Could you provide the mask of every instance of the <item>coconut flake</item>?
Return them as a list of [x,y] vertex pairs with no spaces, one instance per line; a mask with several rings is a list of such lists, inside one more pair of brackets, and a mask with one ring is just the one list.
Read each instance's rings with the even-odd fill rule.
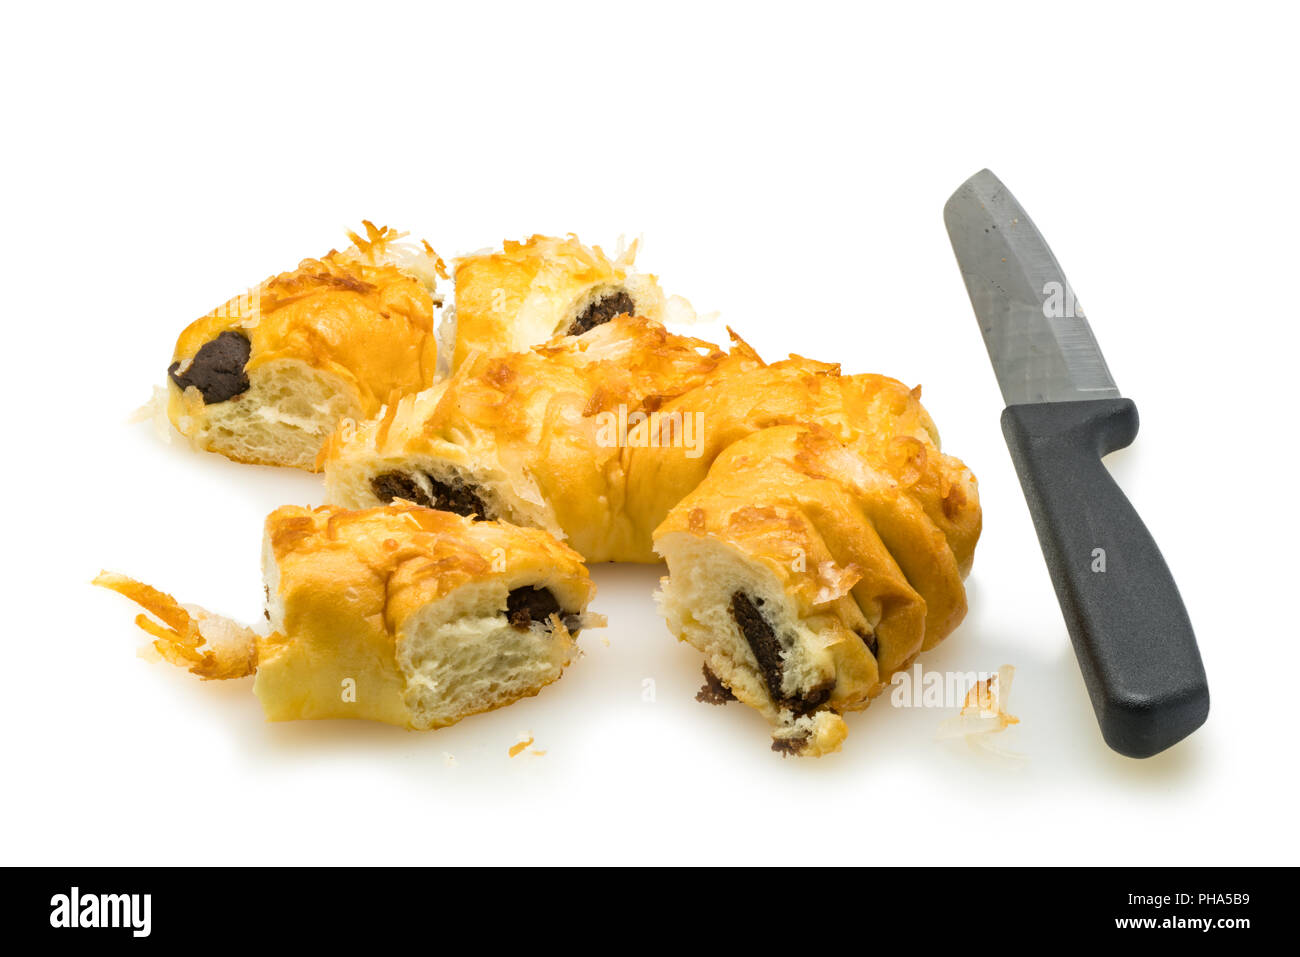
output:
[[116,591],[141,606],[148,614],[138,615],[135,620],[138,627],[153,637],[152,647],[161,658],[205,679],[225,679],[243,677],[253,674],[257,666],[257,633],[235,621],[213,614],[198,606],[181,604],[171,595],[123,575],[102,571],[92,583]]
[[819,605],[836,600],[849,593],[852,588],[862,577],[862,569],[854,564],[842,567],[829,560],[818,563],[816,579],[819,587],[814,597],[814,604]]
[[688,299],[680,295],[675,294],[667,297],[664,302],[663,315],[665,324],[691,325],[701,322],[711,322],[716,320],[720,314],[715,312],[700,316]]
[[426,241],[414,242],[401,242],[408,234],[389,227],[377,227],[368,220],[362,222],[366,232],[365,238],[349,230],[348,235],[354,244],[341,254],[341,258],[354,260],[374,265],[391,265],[420,282],[437,302],[441,302],[436,295],[437,280],[448,278],[445,263]]
[[134,411],[128,418],[129,423],[134,424],[146,421],[150,422],[157,437],[166,444],[170,444],[172,431],[167,414],[168,392],[166,386],[154,386],[150,399]]
[[976,683],[967,694],[959,714],[945,721],[938,729],[937,738],[941,740],[964,739],[972,749],[1011,760],[1024,760],[1023,755],[1002,748],[992,742],[988,736],[1001,732],[1011,725],[1019,723],[1019,719],[1006,711],[1015,670],[1012,665],[1003,665],[996,674]]

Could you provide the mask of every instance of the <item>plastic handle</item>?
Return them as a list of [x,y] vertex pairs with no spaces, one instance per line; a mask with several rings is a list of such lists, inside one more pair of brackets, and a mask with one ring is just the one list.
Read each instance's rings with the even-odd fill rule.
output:
[[1138,433],[1137,408],[1129,399],[1092,400],[1007,406],[1001,421],[1103,737],[1113,750],[1131,757],[1148,757],[1168,748],[1198,728],[1208,716],[1209,696],[1206,676],[1190,620],[1169,569],[1149,531],[1101,461],[1101,456],[1129,445]]

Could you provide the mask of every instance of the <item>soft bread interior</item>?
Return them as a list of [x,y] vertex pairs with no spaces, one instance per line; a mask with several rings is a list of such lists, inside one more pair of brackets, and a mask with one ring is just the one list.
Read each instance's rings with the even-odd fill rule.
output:
[[636,315],[658,321],[666,321],[666,300],[662,289],[652,275],[639,273],[632,273],[627,276],[622,285],[635,303]]
[[397,662],[406,680],[405,702],[414,728],[425,729],[447,726],[470,714],[487,711],[537,693],[544,686],[558,679],[574,654],[575,645],[562,612],[523,624],[513,623],[507,611],[508,584],[500,579],[461,587],[409,616],[397,635]]
[[438,357],[437,364],[437,373],[439,378],[444,378],[450,375],[453,370],[452,365],[452,358],[455,353],[455,346],[457,331],[456,311],[454,304],[444,308],[435,333]]
[[285,605],[280,589],[280,570],[270,538],[266,536],[263,541],[262,560],[262,570],[264,586],[264,616],[272,632],[285,632]]
[[[528,559],[526,542],[519,542],[518,565],[486,579],[473,579],[435,597],[391,601],[395,588],[407,594],[424,592],[418,573],[373,577],[345,527],[340,545],[317,553],[318,543],[306,543],[316,561],[304,562],[301,555],[289,566],[277,559],[272,534],[264,539],[263,566],[269,635],[261,641],[254,690],[271,720],[314,718],[365,718],[417,729],[438,728],[539,692],[542,687],[559,678],[576,653],[575,637],[582,628],[604,625],[603,617],[585,611],[590,598],[589,581]],[[492,541],[492,525],[473,525]],[[508,544],[504,560],[512,558]]]
[[[178,426],[197,446],[226,455],[233,460],[295,467],[314,471],[316,458],[322,444],[344,417],[359,419],[362,411],[353,397],[354,391],[341,377],[315,369],[299,360],[274,360],[249,371],[250,389],[223,402],[206,405],[187,418],[184,412]],[[195,394],[193,402],[203,401]]]
[[[656,545],[668,564],[668,572],[656,599],[672,633],[703,652],[708,669],[742,701],[761,711],[771,721],[784,729],[795,725],[801,716],[814,714],[828,699],[835,680],[835,665],[829,649],[831,638],[818,620],[801,618],[773,572],[719,539],[685,533],[666,535]],[[745,634],[741,621],[753,622],[755,613],[763,619],[775,643],[775,652]],[[737,596],[745,596],[739,608]]]

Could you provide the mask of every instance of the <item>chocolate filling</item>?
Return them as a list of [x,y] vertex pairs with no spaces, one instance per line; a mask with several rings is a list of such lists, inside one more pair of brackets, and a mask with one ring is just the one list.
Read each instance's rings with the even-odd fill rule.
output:
[[251,351],[251,342],[242,332],[224,331],[200,348],[183,374],[176,374],[181,362],[173,362],[168,369],[169,376],[183,392],[190,385],[198,389],[205,404],[214,404],[226,401],[249,390],[250,382],[245,370]]
[[774,701],[783,701],[781,648],[772,628],[758,610],[763,603],[763,599],[751,599],[741,591],[733,594],[730,606],[730,612],[754,654],[763,678]]
[[622,314],[632,315],[635,311],[635,303],[627,292],[620,290],[590,304],[572,323],[568,330],[567,335],[577,336],[611,320],[616,316]]
[[802,716],[812,713],[829,701],[835,685],[834,679],[831,679],[806,691],[799,696],[788,700],[787,703],[795,713]]
[[857,633],[873,656],[878,658],[878,641],[876,635],[865,631],[857,632]]
[[833,680],[800,693],[788,696],[782,691],[783,664],[780,644],[772,627],[759,610],[763,603],[762,599],[753,599],[739,591],[732,595],[730,607],[731,614],[752,650],[773,701],[779,706],[790,709],[797,715],[805,715],[814,711],[829,699],[834,686]]
[[488,518],[486,505],[470,484],[460,480],[444,482],[427,475],[434,495],[433,508],[453,512],[460,515],[480,519]]
[[398,498],[429,508],[432,503],[428,496],[410,475],[398,472],[388,472],[372,477],[371,488],[376,497],[386,504]]
[[705,683],[697,694],[695,700],[699,702],[714,705],[724,705],[730,701],[736,700],[730,689],[705,665],[703,671]]
[[395,471],[383,473],[372,478],[371,483],[372,492],[382,502],[387,503],[400,498],[422,506],[451,512],[471,518],[484,519],[488,518],[488,509],[471,484],[461,481],[445,482],[426,475],[433,494],[431,498],[410,474]]
[[521,631],[526,630],[535,622],[545,623],[548,627],[551,614],[559,614],[567,630],[576,637],[580,630],[580,614],[563,611],[558,600],[549,589],[538,587],[524,586],[509,591],[507,598],[507,617],[511,627]]
[[796,756],[800,754],[808,742],[810,736],[806,733],[788,738],[774,738],[770,749],[785,756]]

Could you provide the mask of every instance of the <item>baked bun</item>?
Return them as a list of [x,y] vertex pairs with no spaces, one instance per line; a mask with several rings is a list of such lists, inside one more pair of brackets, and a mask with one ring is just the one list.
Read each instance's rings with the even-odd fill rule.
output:
[[[265,566],[271,635],[257,638],[181,611],[134,583],[104,581],[155,611],[167,627],[145,621],[164,655],[208,678],[256,672],[256,690],[270,718],[363,717],[416,728],[438,727],[538,691],[567,665],[593,589],[581,561],[668,562],[658,601],[672,633],[704,653],[707,701],[742,700],[770,721],[774,751],[815,757],[838,749],[847,732],[843,714],[866,707],[895,674],[954,630],[967,611],[964,586],[982,523],[975,478],[960,461],[943,453],[919,392],[883,375],[843,375],[838,365],[796,356],[769,365],[733,333],[731,349],[668,332],[662,321],[670,306],[653,278],[632,272],[633,249],[614,260],[576,240],[539,236],[456,262],[456,315],[441,331],[455,336],[448,377],[435,382],[432,313],[437,258],[427,246],[395,263],[396,234],[370,228],[367,240],[263,284],[255,308],[201,320],[183,334],[172,373],[173,421],[202,444],[235,458],[322,468],[330,507],[280,509],[267,520]],[[428,267],[425,277],[412,275],[412,254]]]
[[[352,436],[334,436],[323,454],[329,500],[354,507],[395,498],[548,529],[591,561],[669,562],[661,603],[673,634],[701,649],[715,682],[771,719],[779,751],[815,755],[837,748],[845,732],[841,713],[864,707],[894,672],[952,631],[966,612],[965,579],[982,525],[976,483],[962,462],[941,452],[937,430],[914,391],[888,376],[842,375],[838,366],[796,356],[768,366],[738,338],[730,354],[637,317],[619,317],[583,336],[563,338],[519,354],[475,357],[439,386],[402,400]],[[625,433],[608,434],[614,408]]]
[[943,455],[926,429],[916,434],[907,425],[924,415],[915,399],[887,411],[880,405],[847,442],[826,427],[780,426],[758,430],[731,444],[716,457],[705,479],[674,507],[654,534],[654,545],[669,567],[657,600],[673,634],[703,652],[712,701],[731,695],[761,712],[774,726],[773,749],[786,754],[818,755],[837,750],[847,731],[841,714],[863,708],[887,686],[890,676],[948,635],[961,621],[967,608],[962,580],[970,566],[981,519],[974,477],[958,460]]
[[627,506],[633,525],[654,531],[672,509],[712,471],[718,456],[742,439],[762,429],[789,424],[815,426],[869,456],[872,467],[908,476],[911,495],[950,539],[963,576],[969,572],[981,527],[977,490],[972,476],[961,461],[940,451],[939,432],[920,401],[921,388],[910,389],[894,378],[875,374],[842,375],[839,366],[792,355],[788,360],[730,370],[730,374],[712,377],[704,385],[660,404],[659,421],[694,421],[701,440],[693,451],[665,442],[626,450]]
[[628,443],[643,437],[650,420],[636,424],[663,404],[713,379],[761,365],[761,360],[739,340],[730,355],[709,342],[669,333],[662,325],[641,317],[619,316],[580,337],[563,337],[534,349],[503,355],[479,354],[433,388],[394,403],[377,419],[334,435],[323,452],[327,500],[348,507],[367,507],[398,498],[464,514],[546,529],[562,538],[589,561],[657,562],[649,536],[665,513],[637,522],[628,508],[630,498],[646,492],[628,481]]
[[188,326],[179,336],[168,373],[168,417],[194,445],[242,462],[314,469],[321,444],[344,418],[359,419],[374,415],[389,397],[420,390],[433,383],[438,359],[433,315],[437,275],[446,276],[444,265],[427,243],[420,246],[400,242],[401,233],[366,222],[366,237],[351,233],[352,248],[303,261],[296,270],[273,277]]
[[[334,435],[323,452],[327,500],[348,507],[367,507],[400,497],[438,508],[545,529],[562,538],[589,561],[658,562],[650,536],[672,508],[704,479],[716,457],[731,444],[759,429],[781,424],[818,424],[845,438],[867,433],[890,454],[937,443],[937,431],[914,394],[896,380],[876,375],[842,376],[837,365],[796,357],[768,365],[735,334],[731,354],[707,342],[668,333],[660,324],[637,317],[619,317],[581,337],[562,338],[519,354],[479,356],[431,389],[393,404],[380,418]],[[942,488],[926,486],[925,502],[943,522]],[[955,529],[968,562],[979,530]]]
[[595,589],[578,555],[543,532],[491,522],[476,522],[448,513],[401,504],[361,511],[287,506],[269,515],[265,526],[264,569],[270,635],[258,635],[198,610],[181,608],[171,597],[120,576],[102,575],[96,581],[137,601],[162,621],[162,627],[142,615],[137,622],[153,635],[162,655],[206,678],[230,678],[256,673],[254,689],[269,720],[348,718],[375,720],[415,729],[438,728],[534,694],[559,677],[576,652],[574,640],[580,629],[604,623],[586,611]]
[[517,352],[560,336],[581,335],[623,313],[662,321],[665,299],[655,277],[633,272],[636,242],[612,261],[597,247],[585,247],[572,235],[565,239],[536,235],[523,242],[505,242],[503,251],[470,255],[457,260],[454,267],[455,285],[454,331],[455,343],[451,366],[454,371],[472,352],[493,353]]

